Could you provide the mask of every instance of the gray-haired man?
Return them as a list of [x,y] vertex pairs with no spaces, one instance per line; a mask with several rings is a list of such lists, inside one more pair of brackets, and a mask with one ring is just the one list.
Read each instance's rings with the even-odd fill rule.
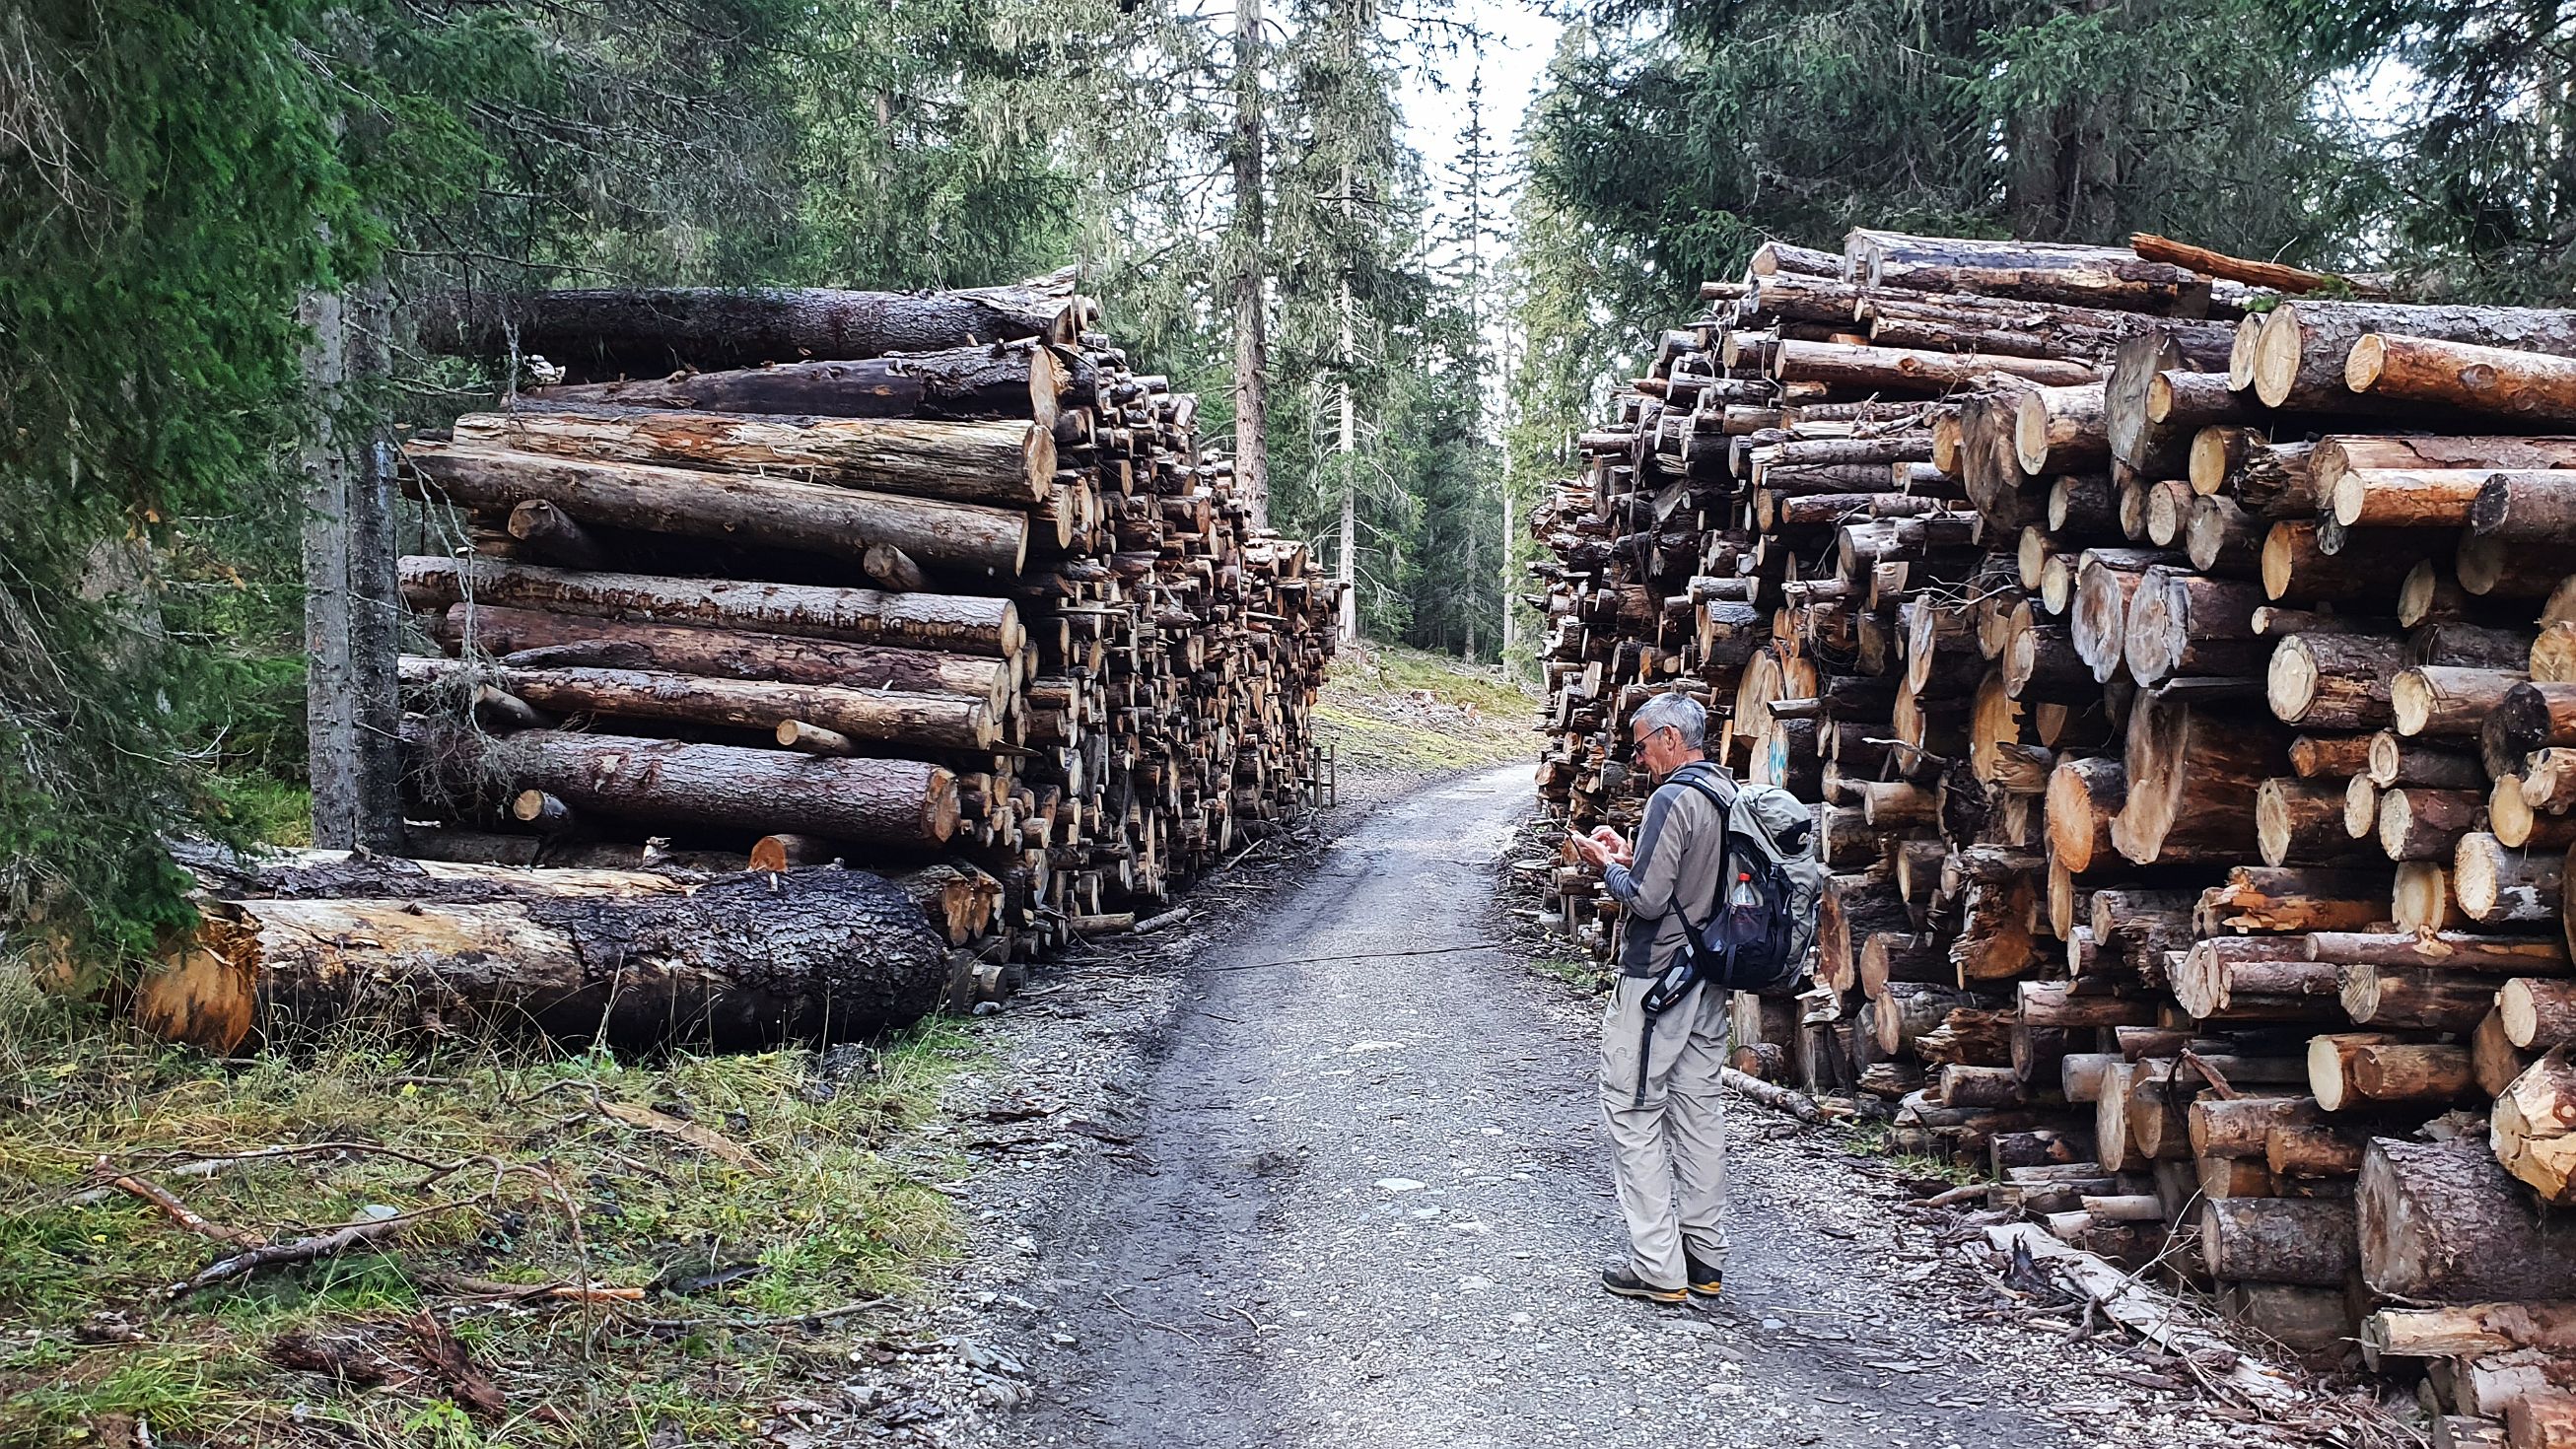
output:
[[1628,1262],[1602,1272],[1604,1287],[1614,1294],[1671,1303],[1720,1293],[1727,1247],[1723,1221],[1726,1191],[1720,1079],[1727,1048],[1729,1000],[1724,990],[1699,985],[1669,1009],[1650,1018],[1640,1005],[1654,978],[1688,949],[1683,917],[1704,926],[1717,901],[1725,815],[1693,782],[1711,785],[1722,800],[1734,799],[1734,783],[1702,753],[1707,712],[1688,695],[1660,694],[1632,715],[1629,727],[1637,761],[1661,783],[1646,804],[1635,846],[1606,826],[1573,841],[1583,857],[1605,868],[1605,885],[1625,909],[1618,983],[1604,1014],[1601,1066],[1601,1099],[1632,1250]]

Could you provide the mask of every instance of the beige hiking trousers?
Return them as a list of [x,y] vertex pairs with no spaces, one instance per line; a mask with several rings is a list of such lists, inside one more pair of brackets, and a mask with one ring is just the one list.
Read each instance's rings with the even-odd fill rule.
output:
[[[1654,982],[1625,976],[1619,978],[1604,1013],[1600,1082],[1605,1124],[1612,1148],[1619,1198],[1631,1240],[1630,1271],[1649,1285],[1673,1289],[1686,1283],[1685,1247],[1706,1266],[1723,1267],[1728,1249],[1723,1220],[1726,1197],[1724,1126],[1720,1091],[1730,1028],[1727,993],[1703,986],[1655,1020],[1650,1048],[1641,1038],[1646,1019],[1638,1003]],[[1639,1103],[1640,1050],[1645,1051],[1643,1102]]]

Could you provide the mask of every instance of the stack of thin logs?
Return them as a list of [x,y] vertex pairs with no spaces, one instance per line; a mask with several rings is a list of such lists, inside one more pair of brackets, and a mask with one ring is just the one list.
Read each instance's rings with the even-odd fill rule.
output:
[[[417,651],[402,657],[410,855],[427,859],[596,870],[725,872],[840,864],[903,889],[956,962],[955,1000],[992,999],[1015,987],[1028,959],[1080,936],[1128,929],[1198,874],[1303,812],[1312,778],[1309,708],[1333,648],[1337,585],[1309,574],[1306,546],[1253,528],[1224,461],[1199,454],[1192,397],[1131,369],[1066,281],[963,293],[549,292],[431,326],[428,341],[464,353],[496,353],[548,380],[403,448],[402,487],[425,505],[426,536],[466,546],[399,560]],[[386,932],[342,932],[337,953],[305,951],[311,933],[262,923],[294,913],[256,892],[230,900],[224,976],[261,1002],[315,997],[294,981],[393,979],[406,969],[356,958]],[[193,1039],[239,1040],[245,1006]],[[507,953],[449,921],[460,952]],[[808,1017],[752,1007],[771,1028]],[[439,954],[408,937],[406,961]]]
[[[2451,1305],[2576,1296],[2576,1244],[2544,1209],[2576,1201],[2576,998],[2563,880],[2576,814],[2576,441],[2544,434],[2576,421],[2576,312],[2372,301],[2369,279],[2329,278],[2141,236],[2130,250],[1961,241],[1856,230],[1840,254],[1772,244],[1741,281],[1705,286],[1711,316],[1671,334],[1533,527],[1546,545],[1553,718],[1540,789],[1575,828],[1634,818],[1622,722],[1670,674],[1696,688],[1716,603],[1749,605],[1764,636],[1710,692],[1726,764],[1813,800],[1832,881],[1811,988],[1793,1001],[1738,999],[1738,1066],[1891,1103],[1898,1145],[1968,1159],[2003,1179],[1993,1193],[2076,1245],[2201,1284],[2264,1331],[2305,1347],[2361,1338],[2427,1374],[2455,1441],[2507,1443],[2503,1409],[2523,1401],[2510,1443],[2569,1443],[2554,1385],[2576,1385],[2576,1309],[2449,1307],[2360,1319],[2374,1297]],[[1549,921],[1606,953],[1617,912],[1570,854],[1549,874]],[[1684,557],[1706,565],[1683,583],[1643,565]]]

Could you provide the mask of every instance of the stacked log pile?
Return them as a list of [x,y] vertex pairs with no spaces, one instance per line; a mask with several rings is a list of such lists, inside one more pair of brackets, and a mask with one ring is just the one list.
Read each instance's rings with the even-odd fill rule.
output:
[[[403,485],[454,549],[399,561],[417,651],[400,659],[413,854],[444,860],[595,869],[778,870],[843,863],[852,877],[893,882],[985,998],[1010,990],[1023,963],[1078,936],[1127,929],[1194,877],[1303,812],[1312,775],[1309,709],[1333,648],[1338,586],[1309,572],[1306,546],[1254,528],[1224,460],[1199,453],[1192,397],[1132,369],[1067,283],[949,294],[555,292],[434,325],[431,341],[472,353],[514,344],[552,381],[404,447]],[[293,981],[414,979],[444,940],[461,959],[580,958],[551,935],[477,905],[432,910],[412,891],[389,932],[378,899],[271,906],[260,893],[229,897],[196,956],[225,1005],[190,1030],[188,972],[167,972],[167,1032],[230,1047],[261,1003],[313,997]],[[755,950],[778,966],[753,997],[673,1004],[665,1017],[721,1026],[746,1012],[791,1035],[823,1018],[809,997],[849,993],[848,971],[789,969],[794,951]],[[711,938],[749,941],[712,910],[733,897],[710,887],[689,895]],[[524,1006],[541,1021],[580,1015],[592,987],[560,985],[575,1007]],[[714,965],[658,948],[664,966],[715,980]],[[588,943],[623,960],[630,931]],[[811,946],[850,956],[830,927]]]
[[[1305,545],[1253,529],[1226,465],[1197,451],[1194,398],[1134,372],[1069,288],[1030,287],[944,295],[547,293],[522,310],[518,344],[585,371],[406,449],[412,491],[464,511],[469,554],[403,560],[403,590],[443,652],[403,661],[408,687],[471,704],[489,735],[456,758],[454,729],[420,720],[423,772],[454,826],[580,833],[624,847],[653,834],[765,868],[827,860],[967,875],[986,905],[942,926],[998,963],[1121,925],[1302,807],[1310,771],[1308,707],[1333,647],[1335,584],[1308,575]],[[617,371],[642,362],[666,374],[631,380]]]
[[[2440,1304],[2576,1296],[2576,1238],[2538,1210],[2576,1200],[2576,1000],[2563,881],[2576,815],[2576,443],[2545,432],[2576,417],[2576,312],[2318,298],[2335,280],[2141,237],[2131,250],[1854,233],[1842,254],[1766,246],[1742,281],[1707,285],[1708,316],[1662,337],[1653,363],[1582,443],[1586,466],[1540,513],[1551,707],[1539,791],[1574,829],[1633,822],[1623,722],[1655,690],[1689,688],[1713,705],[1712,748],[1732,770],[1812,800],[1832,881],[1810,988],[1792,1001],[1738,1000],[1738,1066],[1890,1103],[1898,1145],[1968,1159],[2002,1179],[1994,1194],[2081,1247],[2195,1280],[2263,1330],[2307,1347],[2351,1339],[2374,1296]],[[2478,1339],[2478,1351],[2382,1351],[2454,1364],[2430,1376],[2446,1412],[2495,1418],[2515,1392],[2541,1406],[2576,1374],[2545,1304]],[[1548,878],[1548,921],[1606,955],[1617,911],[1570,852]],[[2501,1379],[2479,1364],[2518,1353],[2547,1363]],[[2459,1422],[2445,1432],[2500,1443],[2504,1430]]]

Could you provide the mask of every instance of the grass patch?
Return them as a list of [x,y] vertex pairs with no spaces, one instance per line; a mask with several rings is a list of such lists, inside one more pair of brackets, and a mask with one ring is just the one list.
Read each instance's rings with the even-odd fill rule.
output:
[[[811,1052],[625,1060],[522,1042],[446,1042],[408,1051],[354,1028],[295,1052],[224,1061],[138,1037],[97,1009],[43,997],[15,967],[0,966],[0,1446],[115,1442],[120,1419],[144,1419],[161,1445],[586,1446],[732,1442],[750,1438],[776,1398],[848,1379],[852,1348],[882,1331],[883,1311],[837,1320],[823,1331],[738,1325],[872,1298],[916,1296],[959,1239],[950,1201],[928,1184],[958,1172],[959,1162],[897,1139],[931,1112],[943,1083],[978,1054],[956,1023],[932,1022],[879,1049],[841,1049],[818,1077]],[[164,1188],[210,1222],[274,1240],[345,1222],[371,1208],[420,1213],[390,1243],[169,1297],[163,1292],[229,1251],[124,1191],[94,1191],[101,1157]],[[500,1411],[467,1412],[465,1387],[439,1371],[408,1325],[429,1304],[500,1392]],[[508,1302],[460,1289],[456,1280],[658,1288],[632,1303]],[[206,1160],[279,1144],[356,1143],[348,1149],[229,1162],[208,1174]],[[665,1114],[639,1127],[600,1110],[618,1104]],[[649,1329],[646,1319],[728,1320],[684,1329]],[[672,1118],[747,1153],[680,1134]],[[682,1282],[748,1264],[721,1285]]]
[[1538,974],[1596,993],[1604,989],[1614,969],[1606,963],[1584,957],[1549,954],[1531,958],[1530,967]]
[[1320,737],[1333,746],[1341,763],[1364,769],[1443,770],[1498,764],[1535,755],[1529,726],[1538,706],[1535,696],[1494,668],[1471,666],[1450,657],[1392,645],[1370,644],[1340,655],[1314,709]]
[[1994,1181],[1992,1174],[1969,1167],[1950,1157],[1928,1155],[1896,1149],[1892,1125],[1883,1121],[1868,1121],[1851,1125],[1845,1145],[1851,1153],[1882,1158],[1900,1173],[1908,1177],[1941,1180],[1957,1185]]

